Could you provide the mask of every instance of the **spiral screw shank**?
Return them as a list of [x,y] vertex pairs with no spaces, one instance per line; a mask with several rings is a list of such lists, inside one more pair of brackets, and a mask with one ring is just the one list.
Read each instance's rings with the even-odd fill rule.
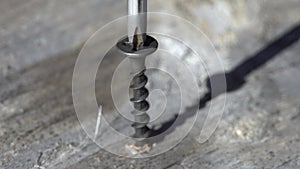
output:
[[149,104],[146,100],[150,92],[145,87],[148,81],[148,77],[144,74],[146,69],[145,62],[146,57],[150,55],[156,51],[158,47],[158,41],[154,38],[148,35],[147,34],[145,40],[139,37],[141,34],[138,34],[134,39],[134,43],[132,44],[128,43],[128,37],[121,39],[117,44],[117,48],[119,52],[129,58],[131,66],[131,71],[134,76],[131,82],[130,89],[132,92],[132,97],[130,100],[134,106],[134,110],[132,113],[134,116],[134,122],[132,126],[135,130],[134,138],[138,138],[137,144],[141,144],[146,141],[143,139],[149,138],[150,134],[150,130],[147,126],[150,120],[150,116],[146,113],[149,108]]
[[146,100],[149,95],[149,91],[145,87],[148,81],[148,80],[147,76],[143,73],[146,71],[141,71],[138,75],[134,76],[132,81],[131,84],[130,89],[132,89],[133,95],[133,96],[130,100],[134,105],[135,111],[133,111],[134,117],[135,117],[135,121],[132,126],[133,127],[135,128],[135,135],[133,135],[137,138],[146,138],[148,133],[149,129],[147,126],[148,122],[149,124],[150,119],[149,115],[145,112],[149,109],[149,104]]

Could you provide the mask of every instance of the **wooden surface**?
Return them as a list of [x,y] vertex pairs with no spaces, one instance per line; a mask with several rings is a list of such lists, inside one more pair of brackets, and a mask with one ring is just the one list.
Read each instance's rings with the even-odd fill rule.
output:
[[[300,48],[299,43],[295,43],[281,53],[277,54],[275,58],[246,78],[246,83],[238,90],[227,94],[227,102],[223,117],[218,129],[210,139],[202,145],[196,141],[201,126],[196,126],[189,136],[175,148],[163,154],[154,157],[143,159],[135,159],[114,155],[102,149],[89,139],[81,127],[74,110],[72,99],[72,78],[75,61],[83,44],[92,33],[106,23],[126,13],[124,9],[125,1],[97,0],[82,1],[78,0],[29,0],[25,1],[13,0],[8,1],[0,0],[0,7],[0,125],[0,168],[9,168],[13,169],[24,168],[72,168],[76,169],[87,168],[172,168],[252,168],[299,168],[300,155],[299,80],[300,69],[299,58]],[[266,47],[268,43],[300,22],[300,5],[298,0],[282,1],[278,0],[258,1],[238,1],[230,2],[225,0],[212,2],[191,0],[161,1],[155,0],[150,2],[149,8],[153,11],[168,12],[188,19],[208,34],[224,61],[226,69],[230,70],[246,58],[254,55]],[[224,16],[223,22],[217,22],[213,16]],[[207,59],[208,64],[213,68],[214,59]],[[115,60],[106,63],[108,74],[110,66]],[[99,91],[99,97],[107,97]],[[184,32],[188,35],[192,36],[192,32]],[[198,46],[205,51],[204,46]],[[229,11],[226,15],[222,12]],[[197,64],[190,67],[196,68]],[[217,102],[217,106],[223,104]],[[201,110],[206,111],[208,107]],[[121,146],[118,144],[110,146]]]

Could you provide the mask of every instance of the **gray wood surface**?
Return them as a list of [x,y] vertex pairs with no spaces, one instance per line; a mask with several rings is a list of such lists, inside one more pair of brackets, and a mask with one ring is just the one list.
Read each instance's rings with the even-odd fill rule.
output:
[[[89,139],[81,127],[74,110],[72,99],[72,78],[75,61],[82,46],[89,36],[106,23],[126,14],[125,1],[107,0],[28,0],[24,1],[16,0],[0,0],[0,7],[0,159],[0,168],[18,169],[31,168],[72,168],[76,169],[89,168],[169,168],[173,169],[182,168],[248,168],[291,168],[297,169],[300,165],[300,144],[299,85],[300,63],[299,59],[300,47],[299,42],[295,43],[278,55],[264,66],[254,72],[246,78],[246,84],[238,90],[227,94],[227,102],[223,117],[218,128],[214,134],[207,142],[200,144],[196,140],[201,128],[200,124],[196,125],[188,136],[175,148],[163,154],[154,157],[143,159],[124,158],[120,155],[114,155],[102,149]],[[149,2],[150,11],[166,12],[184,17],[189,20],[206,33],[217,47],[217,51],[224,60],[225,69],[230,70],[246,58],[254,55],[267,46],[269,42],[294,26],[300,23],[300,4],[298,0],[279,1],[281,0],[252,1],[237,0],[205,1],[184,0],[164,1],[154,0]],[[110,66],[117,60],[113,59],[106,63],[107,71],[103,75],[111,73]],[[204,61],[213,69],[214,57]],[[108,97],[100,90],[97,94],[100,98]],[[193,39],[193,32],[187,32],[181,31]],[[120,147],[124,143],[120,142],[109,146]],[[215,106],[219,106],[223,103],[218,101],[223,95],[218,98]],[[165,29],[170,29],[170,26],[158,25]],[[201,121],[207,116],[203,115],[197,120]],[[206,46],[198,46],[207,52]],[[198,68],[196,63],[192,68]],[[206,111],[208,106],[200,111]],[[173,141],[172,138],[164,141]]]

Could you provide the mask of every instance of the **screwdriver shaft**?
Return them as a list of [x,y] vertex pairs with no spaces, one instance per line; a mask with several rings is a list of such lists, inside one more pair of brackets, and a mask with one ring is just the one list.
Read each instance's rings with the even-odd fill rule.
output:
[[[134,42],[134,35],[140,35],[142,39],[140,40],[143,42],[145,41],[147,29],[147,0],[128,0],[128,33],[129,43],[133,44]],[[137,45],[139,44],[134,44]]]

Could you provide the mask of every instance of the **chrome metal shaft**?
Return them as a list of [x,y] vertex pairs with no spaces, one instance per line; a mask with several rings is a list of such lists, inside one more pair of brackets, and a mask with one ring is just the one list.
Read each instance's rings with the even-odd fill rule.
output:
[[143,42],[145,41],[147,29],[147,0],[128,0],[128,35],[129,43],[133,44],[134,42],[134,36],[136,35],[140,35],[141,37],[140,41]]

